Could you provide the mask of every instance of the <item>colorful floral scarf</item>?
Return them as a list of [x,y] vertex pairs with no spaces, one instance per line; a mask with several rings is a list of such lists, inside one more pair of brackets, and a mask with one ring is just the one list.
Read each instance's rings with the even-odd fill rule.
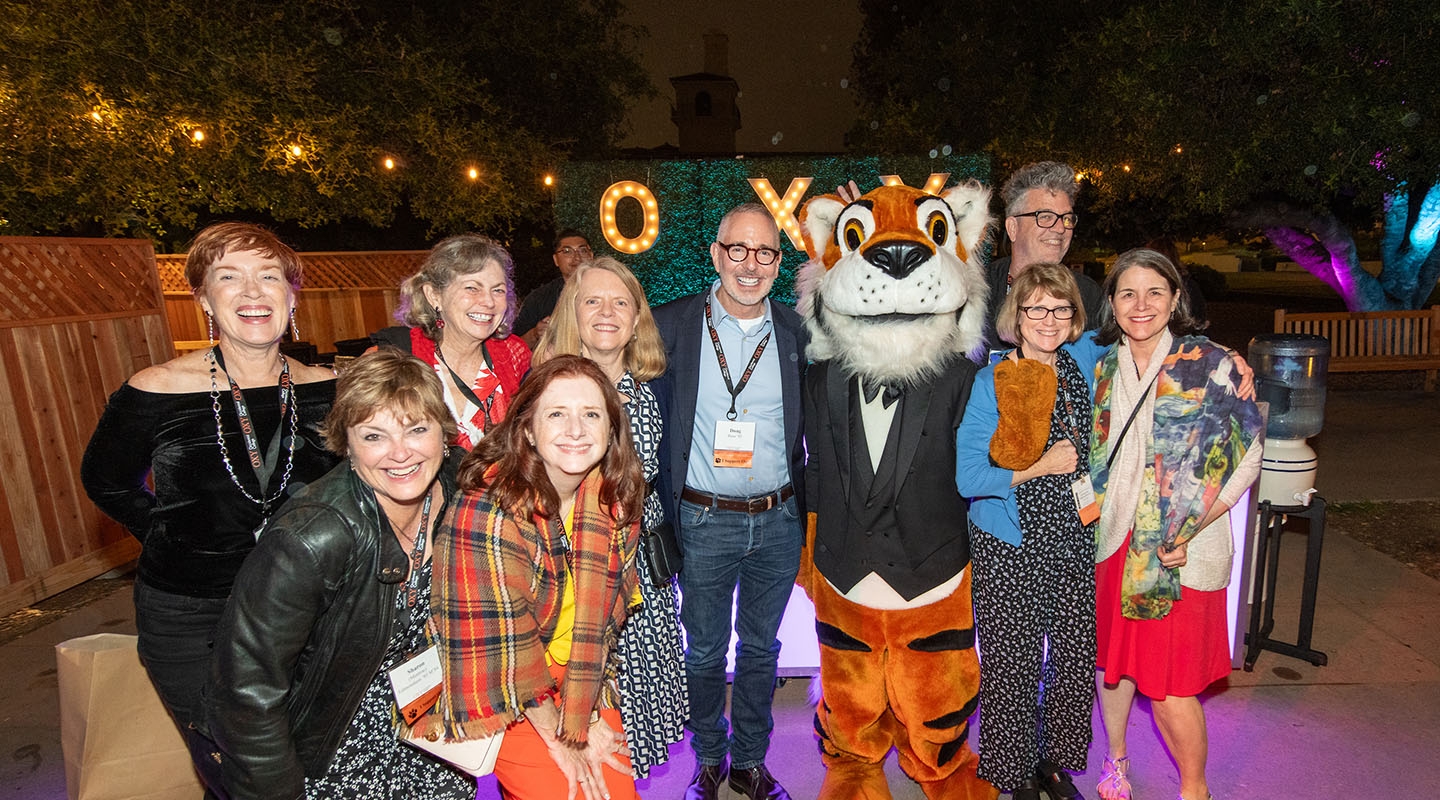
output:
[[[1255,402],[1240,399],[1235,392],[1240,376],[1225,352],[1202,337],[1176,337],[1156,380],[1153,436],[1146,444],[1143,483],[1125,563],[1121,599],[1123,616],[1134,619],[1159,619],[1167,615],[1180,594],[1179,570],[1162,567],[1156,549],[1187,542],[1199,532],[1199,524],[1248,450],[1265,427]],[[1133,408],[1111,409],[1120,358],[1118,347],[1111,348],[1096,366],[1094,432],[1089,453],[1092,481],[1102,508],[1108,479],[1112,435],[1118,436]]]
[[[597,466],[583,481],[577,493],[568,550],[569,572],[575,582],[575,614],[571,651],[562,686],[556,688],[544,656],[559,617],[567,570],[566,536],[558,518],[521,520],[493,505],[483,489],[462,494],[437,531],[432,609],[445,671],[444,691],[437,706],[446,741],[482,738],[505,728],[527,709],[558,693],[562,715],[559,738],[572,743],[585,743],[592,710],[597,709],[610,655],[638,583],[633,561],[638,541],[638,523],[618,528],[611,513],[600,504],[601,473]],[[494,465],[484,475],[487,486],[494,478]]]

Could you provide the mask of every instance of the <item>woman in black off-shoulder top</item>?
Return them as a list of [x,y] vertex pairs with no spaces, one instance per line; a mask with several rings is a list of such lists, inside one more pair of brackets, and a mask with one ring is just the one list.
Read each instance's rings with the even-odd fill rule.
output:
[[[334,399],[334,372],[286,360],[278,345],[290,325],[302,273],[298,256],[270,232],[246,223],[222,223],[205,228],[194,240],[187,256],[186,277],[209,320],[216,345],[140,371],[111,396],[84,455],[81,471],[86,492],[102,511],[124,525],[142,542],[135,592],[139,655],[159,695],[179,727],[201,777],[214,794],[219,795],[219,769],[214,744],[196,727],[202,716],[199,693],[206,676],[214,631],[242,562],[254,546],[260,527],[285,499],[338,462],[324,447],[318,429]],[[242,418],[256,435],[244,436]]]

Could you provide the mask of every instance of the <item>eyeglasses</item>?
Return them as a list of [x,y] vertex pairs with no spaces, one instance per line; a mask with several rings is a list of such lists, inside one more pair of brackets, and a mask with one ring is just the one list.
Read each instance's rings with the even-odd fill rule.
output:
[[583,257],[590,256],[592,252],[591,248],[587,245],[583,245],[578,247],[564,246],[555,252],[566,257],[578,255]]
[[736,263],[742,263],[753,253],[756,264],[763,266],[774,264],[781,254],[779,250],[763,246],[752,248],[740,243],[730,244],[717,242],[726,252],[730,260]]
[[1064,229],[1072,230],[1078,225],[1078,214],[1071,212],[1061,214],[1050,210],[1039,210],[1032,212],[1011,215],[1015,217],[1034,217],[1037,226],[1043,228],[1052,228],[1059,220],[1063,225]]
[[1063,321],[1072,319],[1076,311],[1076,307],[1069,305],[1052,308],[1041,306],[1021,306],[1017,309],[1024,313],[1027,318],[1034,321],[1039,321],[1045,319],[1047,315],[1053,314],[1057,320]]

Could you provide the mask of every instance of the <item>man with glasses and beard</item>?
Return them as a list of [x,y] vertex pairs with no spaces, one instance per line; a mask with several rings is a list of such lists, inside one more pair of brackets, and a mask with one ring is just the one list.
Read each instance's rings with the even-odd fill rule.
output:
[[[754,203],[738,206],[725,215],[708,250],[718,278],[707,290],[658,307],[653,314],[666,348],[668,372],[654,383],[665,424],[659,491],[679,535],[684,564],[679,576],[682,622],[687,635],[686,672],[691,711],[689,727],[698,766],[685,800],[716,800],[726,779],[734,791],[752,800],[788,800],[789,796],[764,765],[773,723],[771,711],[780,648],[777,633],[798,569],[802,545],[803,456],[801,387],[808,336],[796,311],[768,298],[780,265],[779,232],[769,211]],[[738,640],[729,724],[725,719],[726,666],[733,616]]]

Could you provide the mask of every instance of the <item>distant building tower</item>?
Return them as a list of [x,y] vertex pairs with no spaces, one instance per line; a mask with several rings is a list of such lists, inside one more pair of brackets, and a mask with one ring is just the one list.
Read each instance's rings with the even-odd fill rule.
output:
[[738,83],[728,75],[728,35],[715,31],[704,34],[705,54],[704,72],[670,78],[676,100],[671,119],[679,129],[679,153],[684,154],[733,154],[736,149],[736,132],[742,126],[736,100],[739,90]]

